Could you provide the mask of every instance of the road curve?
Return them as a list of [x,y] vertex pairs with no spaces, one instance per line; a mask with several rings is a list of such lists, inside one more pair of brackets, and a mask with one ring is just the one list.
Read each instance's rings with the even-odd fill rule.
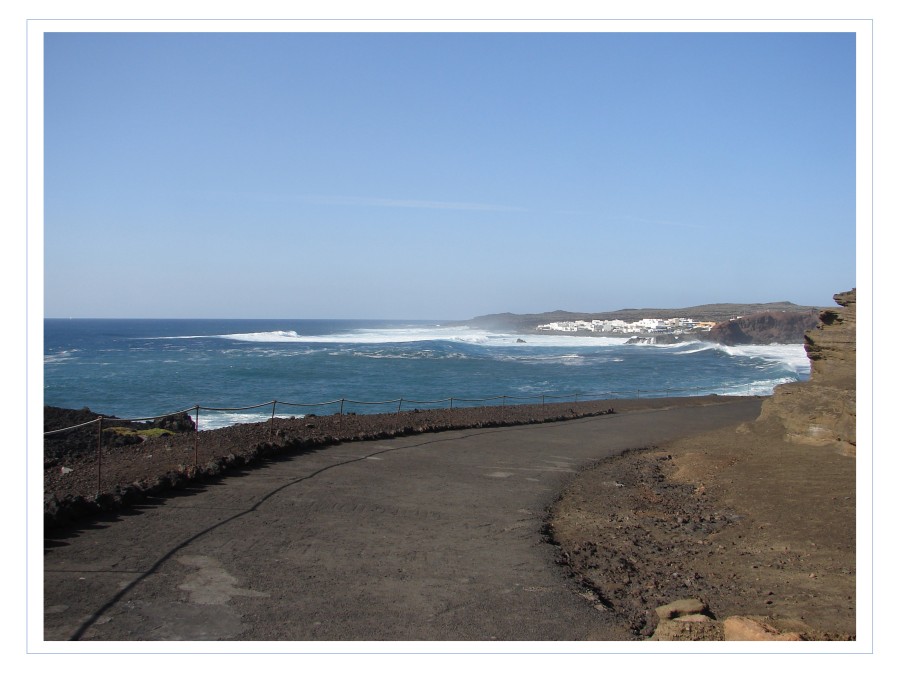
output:
[[380,441],[348,443],[266,462],[263,466],[148,503],[108,519],[50,532],[44,543],[44,639],[48,641],[253,640],[279,641],[618,640],[629,638],[609,614],[595,608],[554,561],[555,551],[540,536],[546,509],[579,468],[608,455],[757,418],[761,401],[755,398],[724,398],[548,424],[443,432]]

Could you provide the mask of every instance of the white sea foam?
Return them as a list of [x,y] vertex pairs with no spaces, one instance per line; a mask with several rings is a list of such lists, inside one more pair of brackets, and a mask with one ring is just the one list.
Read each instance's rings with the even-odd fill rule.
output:
[[775,387],[782,384],[795,382],[796,379],[789,377],[782,377],[777,379],[771,379],[757,380],[747,383],[726,387],[716,390],[710,390],[710,392],[721,395],[730,396],[755,395],[762,396],[767,396],[772,394]]
[[154,339],[171,340],[200,339],[213,338],[252,343],[314,343],[337,344],[366,344],[411,343],[433,341],[441,341],[490,346],[522,345],[519,340],[525,341],[528,346],[547,347],[597,347],[623,344],[626,338],[571,336],[547,334],[536,334],[526,335],[496,332],[462,326],[446,326],[434,325],[421,327],[411,326],[392,328],[365,328],[327,334],[301,334],[294,330],[277,330],[262,332],[238,333],[211,335],[191,335],[156,337]]
[[534,335],[520,336],[513,335],[511,339],[521,338],[526,341],[526,345],[530,346],[547,347],[582,348],[588,347],[595,348],[624,345],[627,339],[625,338],[587,336],[570,336],[543,334],[538,334]]
[[545,379],[544,381],[531,384],[527,384],[521,385],[516,388],[516,391],[522,393],[534,393],[541,394],[551,389],[551,383]]
[[469,359],[469,357],[463,353],[453,352],[441,353],[428,349],[408,352],[391,352],[379,351],[375,352],[357,351],[352,351],[352,356],[357,357],[372,359],[425,360],[423,359],[446,360],[460,360]]
[[673,354],[680,355],[692,354],[714,349],[716,348],[716,344],[708,342],[694,341],[680,344],[660,345],[659,348],[667,348],[673,351]]
[[[200,431],[217,429],[238,424],[245,424],[265,422],[271,420],[271,407],[269,412],[255,412],[251,411],[233,412],[223,412],[201,411],[199,427]],[[303,418],[304,414],[276,413],[275,418],[289,418],[293,416],[296,418]]]
[[689,355],[710,350],[718,350],[733,357],[757,359],[764,363],[773,363],[786,366],[798,374],[808,374],[810,370],[810,364],[804,348],[802,344],[779,344],[730,346],[709,342],[694,341],[684,344],[675,344],[650,346],[656,348],[670,348],[673,355]]
[[[547,347],[595,347],[607,345],[620,345],[625,340],[605,337],[577,337],[546,335],[525,335],[493,332],[465,327],[451,327],[430,326],[394,328],[363,329],[320,335],[304,335],[292,330],[250,333],[216,335],[217,338],[246,342],[271,343],[305,343],[360,344],[413,343],[419,342],[440,341],[489,346],[521,345],[519,339],[524,340],[528,346]],[[196,337],[178,337],[183,338],[200,338]]]
[[44,355],[44,365],[53,364],[58,364],[66,362],[72,359],[74,353],[76,353],[78,349],[74,349],[70,350],[64,350],[57,353]]
[[545,364],[552,363],[570,366],[583,364],[585,360],[583,355],[572,353],[564,354],[540,355],[528,354],[530,355],[502,354],[495,358],[501,361],[520,362],[528,364]]
[[307,341],[303,337],[293,330],[276,330],[276,331],[234,334],[216,335],[213,338],[227,339],[246,342],[269,343],[284,343],[303,342]]
[[778,363],[788,367],[797,374],[808,374],[810,370],[810,362],[802,344],[773,344],[767,345],[719,346],[722,350],[735,357],[741,357],[759,359],[763,361]]
[[[325,349],[308,347],[303,349],[279,349],[257,350],[253,352],[257,355],[261,355],[266,357],[283,358],[287,358],[308,355],[312,355],[325,352]],[[240,354],[244,351],[235,348],[234,352]]]

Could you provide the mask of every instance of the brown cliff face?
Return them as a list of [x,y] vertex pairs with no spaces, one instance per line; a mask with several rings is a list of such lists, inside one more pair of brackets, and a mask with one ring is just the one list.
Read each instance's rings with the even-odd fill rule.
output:
[[805,312],[766,311],[719,323],[710,330],[707,339],[726,345],[789,343],[801,343],[805,334],[819,323],[815,311]]
[[845,453],[855,456],[856,434],[856,290],[833,296],[842,309],[826,309],[820,313],[818,326],[805,334],[805,349],[811,362],[810,381],[777,386],[772,397],[764,402],[758,424],[777,424],[783,427],[785,438],[792,442],[813,445],[836,445]]
[[833,296],[835,300],[844,309],[828,309],[821,312],[820,317],[821,324],[805,335],[805,348],[811,363],[811,380],[820,385],[826,384],[839,387],[855,388],[856,382],[856,298],[854,290]]

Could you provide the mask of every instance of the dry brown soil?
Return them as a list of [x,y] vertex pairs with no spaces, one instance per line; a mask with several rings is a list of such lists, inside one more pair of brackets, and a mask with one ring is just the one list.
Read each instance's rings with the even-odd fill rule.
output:
[[700,598],[718,623],[733,615],[759,615],[782,631],[792,631],[809,640],[849,640],[856,635],[855,458],[841,453],[836,446],[814,447],[785,443],[778,429],[755,424],[707,434],[610,458],[581,473],[563,493],[553,509],[548,527],[565,563],[601,605],[621,616],[636,636],[650,637],[659,621],[654,608],[681,598]]

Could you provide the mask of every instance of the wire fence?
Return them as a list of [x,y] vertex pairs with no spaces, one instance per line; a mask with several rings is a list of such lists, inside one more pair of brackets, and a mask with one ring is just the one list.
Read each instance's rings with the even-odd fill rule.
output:
[[130,418],[101,417],[75,425],[43,432],[45,437],[69,431],[94,424],[102,427],[104,419],[108,422],[108,427],[127,422],[155,422],[168,417],[193,413],[195,429],[200,430],[200,411],[225,412],[248,411],[271,407],[271,419],[276,418],[277,407],[306,408],[318,408],[335,405],[339,416],[348,412],[347,407],[355,405],[366,407],[396,405],[395,413],[400,413],[405,403],[408,408],[429,405],[447,405],[448,409],[463,408],[459,405],[477,405],[484,406],[488,403],[505,406],[507,402],[537,404],[538,399],[543,407],[547,402],[572,401],[584,401],[612,399],[670,396],[698,396],[702,394],[717,394],[730,395],[751,394],[751,383],[724,387],[711,388],[697,387],[654,389],[641,389],[587,393],[580,392],[559,394],[543,393],[538,395],[524,396],[502,395],[480,398],[449,397],[430,400],[420,400],[400,397],[386,400],[368,401],[343,398],[322,402],[304,403],[273,400],[257,404],[237,407],[212,407],[199,404],[175,411],[149,416]]
[[[97,494],[101,492],[103,473],[103,442],[104,428],[108,431],[127,423],[156,422],[186,414],[193,417],[193,463],[196,468],[200,463],[201,412],[216,413],[264,410],[269,424],[269,435],[274,433],[276,415],[279,407],[293,409],[318,409],[332,406],[339,421],[346,415],[355,415],[351,408],[365,407],[390,406],[392,414],[400,414],[403,410],[418,411],[420,406],[449,410],[478,407],[531,404],[544,406],[549,403],[572,401],[576,403],[615,399],[626,399],[676,396],[681,397],[699,396],[704,394],[751,395],[750,384],[719,388],[714,389],[697,387],[690,388],[642,389],[588,393],[581,392],[558,394],[545,393],[528,396],[501,395],[481,398],[451,397],[427,400],[404,398],[370,401],[341,398],[323,402],[303,403],[274,400],[257,404],[237,407],[213,407],[199,404],[179,410],[151,416],[124,418],[99,416],[95,419],[79,424],[43,432],[45,438],[96,425],[96,458]],[[314,414],[300,414],[303,418]]]

